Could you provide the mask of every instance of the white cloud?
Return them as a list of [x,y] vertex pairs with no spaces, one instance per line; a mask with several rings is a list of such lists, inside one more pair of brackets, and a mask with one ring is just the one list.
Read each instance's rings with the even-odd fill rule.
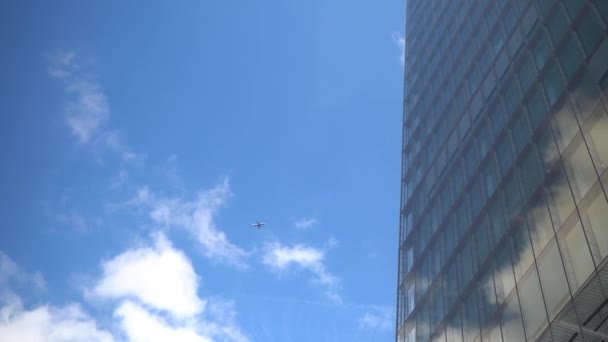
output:
[[167,239],[157,233],[154,246],[130,249],[103,263],[103,273],[96,286],[88,291],[102,300],[109,299],[113,309],[113,320],[106,323],[115,330],[101,329],[96,319],[85,313],[80,304],[74,303],[64,306],[41,305],[30,309],[24,309],[21,299],[6,284],[25,273],[11,260],[0,252],[0,341],[49,342],[111,342],[115,341],[144,342],[184,341],[189,342],[249,342],[249,338],[241,332],[236,323],[236,315],[233,303],[214,298],[202,299],[198,297],[198,276],[192,267],[190,260],[180,251],[175,249]]
[[187,327],[173,326],[162,318],[151,313],[139,305],[126,300],[115,312],[115,316],[121,321],[121,325],[130,342],[156,342],[173,341],[196,342],[211,342],[212,340],[206,337],[201,336],[193,329]]
[[400,51],[400,60],[403,66],[405,63],[405,38],[401,33],[397,32],[393,32],[391,37],[394,43],[396,44]]
[[294,220],[293,219],[293,223],[296,228],[302,230],[306,230],[310,228],[314,225],[318,223],[318,220],[314,218],[299,218]]
[[372,330],[391,331],[394,325],[394,309],[386,307],[388,308],[377,309],[366,313],[358,319],[358,324],[360,329],[368,330]]
[[110,342],[115,340],[108,331],[97,328],[96,322],[82,311],[79,305],[74,304],[64,307],[40,306],[31,310],[24,310],[18,300],[14,299],[10,302],[4,304],[0,310],[1,314],[0,323],[0,340],[5,341],[36,342],[70,342],[77,341]]
[[144,187],[139,190],[131,203],[146,207],[149,211],[149,216],[155,223],[167,226],[174,226],[183,228],[194,235],[203,248],[202,252],[208,258],[213,261],[225,263],[240,267],[246,267],[245,257],[249,254],[230,242],[225,233],[216,227],[214,218],[218,211],[226,202],[232,194],[230,190],[228,179],[226,178],[213,188],[202,192],[193,200],[189,201],[182,198],[167,198],[153,194],[148,187]]
[[76,341],[109,342],[113,341],[111,334],[98,328],[95,321],[85,314],[78,304],[72,304],[62,307],[43,305],[30,310],[24,309],[21,298],[14,293],[12,288],[29,289],[44,289],[45,283],[40,273],[29,273],[23,270],[4,253],[0,252],[0,341],[41,342],[69,342]]
[[65,92],[68,98],[65,107],[65,121],[71,132],[81,144],[87,144],[94,143],[104,151],[110,151],[126,162],[134,160],[141,157],[130,149],[117,132],[106,127],[111,115],[110,105],[107,97],[101,86],[95,78],[83,72],[79,63],[77,54],[73,51],[65,51],[49,56],[49,74],[53,78],[63,83]]
[[338,283],[338,278],[327,271],[324,262],[324,251],[303,245],[285,246],[278,243],[274,243],[266,246],[265,252],[262,261],[266,265],[276,271],[286,271],[294,267],[304,269],[310,271],[314,276],[314,281],[327,287],[326,295],[331,299],[337,301],[341,300],[339,295],[336,290]]
[[94,295],[104,298],[136,298],[143,303],[155,309],[164,310],[177,317],[183,317],[195,315],[203,310],[205,302],[197,296],[198,280],[195,272],[189,260],[179,251],[173,248],[169,242],[163,235],[159,234],[156,239],[154,248],[141,248],[128,250],[108,261],[103,263],[103,275],[93,290]]

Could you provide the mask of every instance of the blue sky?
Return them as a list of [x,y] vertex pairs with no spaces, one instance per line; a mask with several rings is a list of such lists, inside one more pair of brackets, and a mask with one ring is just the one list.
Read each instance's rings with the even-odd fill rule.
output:
[[[266,1],[94,2],[70,1],[4,1],[0,7],[0,39],[3,43],[0,140],[0,206],[4,220],[0,234],[0,341],[380,341],[393,339],[400,168],[403,26],[405,1]],[[257,220],[268,223],[259,231],[248,226]]]

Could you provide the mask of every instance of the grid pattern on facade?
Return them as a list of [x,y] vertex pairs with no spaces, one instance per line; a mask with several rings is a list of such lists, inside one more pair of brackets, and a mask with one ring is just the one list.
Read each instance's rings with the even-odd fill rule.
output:
[[[599,276],[608,256],[608,113],[608,69],[608,1],[563,0],[509,1],[475,0],[445,1],[410,1],[408,5],[406,40],[406,95],[404,103],[402,202],[399,239],[399,261],[397,327],[397,341],[495,341],[562,340],[607,329],[603,325],[587,327],[594,320],[574,309],[567,311],[596,278],[602,295],[608,299],[608,284]],[[562,319],[566,312],[573,312],[574,320]]]

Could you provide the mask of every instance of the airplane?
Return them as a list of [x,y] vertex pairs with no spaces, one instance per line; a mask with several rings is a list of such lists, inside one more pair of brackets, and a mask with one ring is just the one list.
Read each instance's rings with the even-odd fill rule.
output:
[[259,229],[266,224],[263,222],[256,221],[256,223],[250,225],[253,227],[257,227]]

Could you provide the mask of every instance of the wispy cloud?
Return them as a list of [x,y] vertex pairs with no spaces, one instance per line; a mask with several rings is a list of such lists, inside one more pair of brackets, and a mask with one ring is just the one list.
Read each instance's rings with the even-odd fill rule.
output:
[[383,307],[381,308],[375,308],[365,313],[359,318],[358,323],[359,328],[365,330],[372,330],[389,331],[393,329],[394,325],[394,309],[389,307]]
[[263,264],[278,272],[283,272],[288,271],[294,268],[307,270],[313,274],[313,281],[325,286],[327,296],[334,301],[340,302],[341,298],[337,290],[339,280],[327,270],[324,263],[325,255],[323,250],[299,244],[292,246],[286,246],[276,242],[266,246],[262,260]]
[[297,219],[293,219],[293,223],[296,229],[303,230],[307,230],[311,228],[313,226],[318,223],[318,220],[314,218],[295,218]]
[[403,66],[405,63],[405,38],[401,33],[397,32],[393,32],[391,36],[393,42],[396,44],[399,49],[400,53],[400,60]]
[[230,242],[225,233],[215,226],[214,218],[218,211],[232,195],[229,184],[229,180],[225,178],[214,187],[208,190],[200,192],[192,201],[181,197],[165,197],[154,194],[148,187],[140,188],[131,203],[142,206],[148,210],[149,216],[155,223],[166,226],[173,226],[182,228],[194,235],[203,248],[202,251],[205,256],[212,261],[224,263],[239,267],[246,267],[245,257],[249,254],[244,250]]
[[142,157],[135,153],[124,141],[119,132],[108,127],[111,114],[109,101],[102,87],[93,75],[84,71],[76,53],[72,51],[63,51],[49,55],[49,75],[62,83],[67,99],[64,110],[65,122],[72,133],[82,145],[93,144],[117,155],[124,161],[131,161]]

